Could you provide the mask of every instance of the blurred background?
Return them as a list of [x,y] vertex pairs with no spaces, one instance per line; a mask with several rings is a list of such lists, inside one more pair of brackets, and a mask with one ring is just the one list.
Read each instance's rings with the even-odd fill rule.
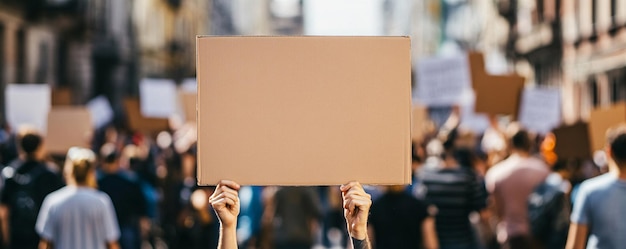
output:
[[[560,86],[563,94],[563,117],[567,123],[586,118],[593,106],[617,101],[626,98],[624,83],[626,78],[626,0],[595,1],[521,0],[349,0],[340,1],[320,0],[158,0],[0,0],[0,88],[12,83],[38,83],[72,89],[72,103],[84,104],[92,97],[104,94],[109,98],[116,112],[122,112],[121,98],[128,95],[137,95],[139,80],[145,77],[170,78],[179,83],[185,78],[195,76],[195,35],[411,35],[414,60],[433,55],[457,53],[468,50],[478,50],[485,54],[488,72],[497,73],[514,71],[524,76],[530,84]],[[4,111],[0,107],[0,119],[4,120]]]
[[[90,103],[100,107],[91,109],[96,126],[89,141],[92,149],[103,158],[119,159],[122,168],[138,176],[147,208],[137,215],[150,221],[132,224],[141,228],[144,248],[206,248],[216,242],[217,223],[206,201],[213,190],[197,186],[195,176],[195,126],[161,119],[132,121],[133,116],[141,116],[137,102],[132,109],[124,100],[139,97],[142,81],[146,79],[166,79],[181,88],[191,82],[191,92],[195,91],[196,60],[195,39],[197,35],[322,35],[411,36],[413,65],[427,58],[461,55],[476,50],[484,55],[486,71],[492,75],[515,73],[524,77],[526,86],[544,86],[558,89],[562,120],[565,125],[588,120],[595,108],[626,100],[626,0],[271,0],[0,0],[0,103],[6,103],[5,89],[11,84],[30,84],[45,85],[52,89],[52,102],[59,101],[67,105],[82,106]],[[307,242],[320,248],[343,248],[347,242],[338,189],[325,187],[302,189],[247,187],[240,192],[243,203],[238,233],[241,244],[251,248],[268,248],[263,238],[281,239],[269,233],[276,224],[272,217],[277,200],[285,199],[282,205],[303,212],[289,215],[316,221],[317,227],[307,228]],[[558,169],[571,174],[566,178],[574,185],[601,172],[606,160],[592,162],[588,154],[562,164]],[[11,135],[18,127],[7,127],[7,104],[0,108],[2,163],[6,165],[18,157]],[[425,140],[414,145],[414,166],[426,162],[427,155],[437,158],[441,152]],[[455,110],[452,106],[431,107],[427,113],[439,129]],[[487,161],[488,149],[472,143],[482,153],[483,166],[472,166],[478,175],[483,176],[487,168],[497,161]],[[543,134],[534,141],[541,145],[535,152],[542,153],[544,138],[551,138],[547,151],[551,153],[554,148],[554,136]],[[292,196],[302,196],[314,204],[291,203]],[[112,144],[116,153],[102,154],[104,144]],[[274,231],[278,234],[293,230],[286,225]],[[61,166],[64,152],[51,159]],[[498,248],[487,246],[494,238],[486,238],[481,248]],[[494,139],[499,141],[498,150],[505,151],[502,139]],[[552,166],[558,164],[553,158],[545,160]],[[383,191],[368,189],[375,197]],[[67,95],[55,96],[62,89]],[[143,123],[143,128],[137,128],[136,122]],[[100,123],[98,115],[107,116]],[[437,129],[431,129],[431,139]],[[26,98],[22,103],[36,100]],[[300,210],[294,205],[305,205]],[[190,104],[193,113],[195,102]]]

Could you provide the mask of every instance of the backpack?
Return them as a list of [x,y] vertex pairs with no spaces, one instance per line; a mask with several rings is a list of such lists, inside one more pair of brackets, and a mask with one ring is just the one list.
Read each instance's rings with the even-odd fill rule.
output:
[[564,248],[566,242],[569,225],[569,206],[565,192],[561,186],[563,179],[557,174],[552,174],[545,179],[542,183],[538,185],[530,195],[528,199],[528,215],[531,233],[535,239],[545,245],[545,248]]
[[37,180],[46,170],[45,166],[36,166],[26,172],[20,172],[20,169],[27,163],[13,163],[2,170],[2,175],[5,179],[5,188],[9,187],[9,185],[13,185],[13,192],[7,203],[10,209],[10,230],[12,238],[31,238],[37,235],[34,229],[41,204],[41,195],[37,189]]

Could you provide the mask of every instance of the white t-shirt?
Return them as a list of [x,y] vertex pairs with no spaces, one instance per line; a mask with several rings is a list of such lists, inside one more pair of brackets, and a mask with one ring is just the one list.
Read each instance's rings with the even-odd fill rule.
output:
[[55,249],[105,249],[108,242],[113,242],[119,239],[120,233],[114,209],[110,198],[104,193],[97,190],[85,187],[67,186],[48,195],[42,204],[36,225],[36,230],[42,238],[52,242]]

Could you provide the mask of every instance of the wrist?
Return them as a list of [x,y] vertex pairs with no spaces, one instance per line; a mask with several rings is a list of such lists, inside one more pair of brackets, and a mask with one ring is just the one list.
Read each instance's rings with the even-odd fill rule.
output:
[[367,237],[367,227],[356,227],[350,231],[350,235],[353,239],[360,240],[365,240]]
[[370,249],[370,244],[367,238],[363,239],[364,240],[360,240],[353,238],[351,238],[352,246],[353,244],[353,249]]
[[228,223],[222,222],[220,220],[220,229],[226,231],[232,230],[236,230],[236,226],[237,222],[226,222]]

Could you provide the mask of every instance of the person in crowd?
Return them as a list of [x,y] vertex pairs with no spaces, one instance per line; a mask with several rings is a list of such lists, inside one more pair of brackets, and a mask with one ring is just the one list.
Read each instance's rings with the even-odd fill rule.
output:
[[506,132],[507,137],[511,154],[508,158],[495,165],[486,173],[485,180],[486,187],[492,196],[492,205],[495,213],[499,220],[496,231],[497,240],[508,248],[514,249],[521,248],[535,248],[536,246],[530,232],[530,226],[528,216],[528,206],[527,204],[529,196],[536,187],[543,182],[551,172],[545,162],[531,155],[532,147],[532,143],[528,132],[515,124],[509,126]]
[[95,189],[96,177],[95,165],[96,161],[95,155],[91,150],[77,147],[68,150],[64,171],[68,185],[48,195],[43,202],[35,227],[41,238],[39,249],[59,248],[64,249],[82,249],[86,248],[95,249],[119,249],[118,241],[120,233],[113,205],[108,195]]
[[607,133],[607,140],[605,151],[609,160],[609,172],[585,181],[580,186],[571,216],[571,223],[566,248],[571,249],[594,248],[623,248],[626,243],[626,217],[622,214],[626,209],[626,126],[622,125],[611,129]]
[[114,144],[108,143],[102,146],[100,151],[101,161],[102,162],[100,172],[98,179],[98,188],[110,197],[114,207],[121,234],[119,241],[121,249],[137,249],[141,248],[141,235],[142,223],[144,228],[150,225],[144,225],[150,223],[147,213],[146,202],[140,185],[123,170],[120,168],[119,159],[119,154]]
[[271,220],[271,234],[273,247],[277,249],[299,249],[297,248],[307,249],[313,247],[315,232],[318,227],[321,216],[321,204],[315,187],[280,187],[274,194],[265,214],[268,220]]
[[389,186],[384,194],[379,198],[373,202],[369,219],[370,237],[375,248],[416,248],[433,249],[438,247],[437,237],[435,227],[435,217],[437,209],[434,205],[430,205],[423,201],[419,200],[404,190],[404,186]]
[[479,242],[469,219],[470,213],[479,212],[486,207],[486,194],[472,168],[471,149],[460,148],[455,144],[457,139],[457,128],[449,133],[447,140],[443,143],[444,151],[441,162],[438,167],[428,167],[420,172],[420,181],[423,188],[425,201],[434,205],[438,211],[436,218],[436,227],[440,248],[462,248],[471,249],[478,248]]
[[211,189],[203,188],[196,188],[191,194],[189,202],[184,208],[178,217],[180,225],[177,235],[178,235],[178,248],[195,249],[216,248],[218,244],[219,226],[216,215],[211,210],[208,202],[208,198],[211,193]]
[[0,197],[0,213],[2,224],[3,240],[8,248],[24,249],[37,248],[39,237],[35,229],[35,225],[40,208],[46,196],[47,195],[63,186],[62,179],[55,173],[49,169],[43,160],[45,155],[45,149],[43,137],[34,131],[26,129],[17,134],[17,139],[20,157],[11,164],[2,170],[2,176],[4,180],[4,187]]
[[[372,204],[371,196],[365,192],[360,183],[356,182],[350,182],[340,187],[343,199],[344,215],[346,222],[346,226],[352,242],[353,248],[358,249],[370,249],[371,247],[367,230],[368,217],[370,208]],[[237,242],[236,229],[237,220],[240,210],[240,202],[238,192],[241,186],[232,181],[222,180],[218,184],[214,192],[209,199],[209,201],[213,208],[220,222],[220,229],[218,249],[234,249],[238,248]]]
[[[469,168],[460,166],[454,155],[449,154],[445,156],[443,163],[440,168],[429,168],[422,171],[420,177],[425,193],[424,200],[436,206],[438,210],[436,221],[437,233],[441,248],[477,248],[479,244],[471,223],[469,217],[471,213],[482,211],[486,206],[486,199],[487,197],[475,175]],[[453,154],[461,153],[462,150],[457,150]]]

